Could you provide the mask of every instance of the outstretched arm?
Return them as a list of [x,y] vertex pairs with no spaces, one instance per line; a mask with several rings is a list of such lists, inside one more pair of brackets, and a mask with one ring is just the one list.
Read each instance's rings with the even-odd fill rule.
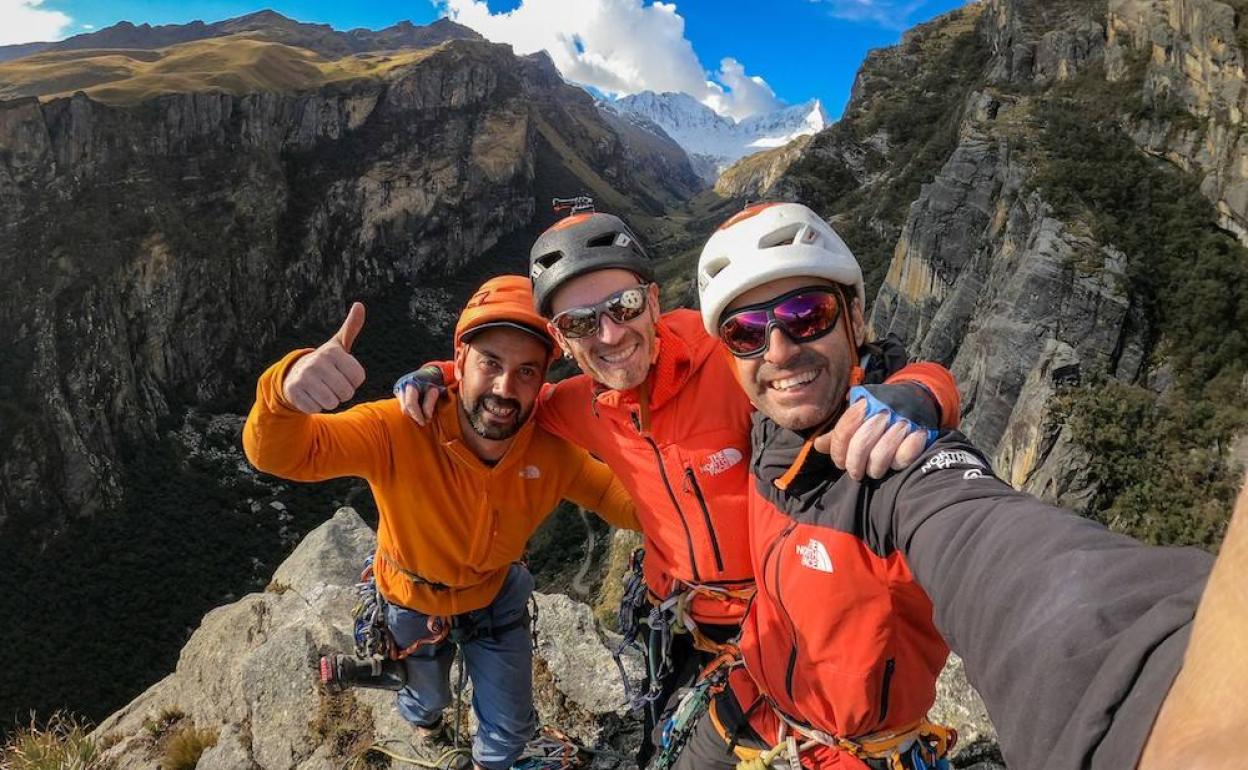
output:
[[1243,738],[1248,734],[1248,484],[1246,480],[1225,538],[1199,606],[1183,664],[1151,731],[1139,770],[1168,770],[1179,767],[1202,768],[1228,768],[1242,765],[1244,754]]
[[888,521],[873,518],[874,525],[893,539],[934,606],[934,621],[952,649],[964,659],[969,679],[983,697],[999,733],[1007,765],[1021,767],[1129,768],[1139,761],[1148,731],[1178,670],[1196,606],[1213,558],[1198,549],[1148,547],[1091,521],[1043,503],[996,480],[982,455],[956,433],[940,439],[910,470],[883,483]]

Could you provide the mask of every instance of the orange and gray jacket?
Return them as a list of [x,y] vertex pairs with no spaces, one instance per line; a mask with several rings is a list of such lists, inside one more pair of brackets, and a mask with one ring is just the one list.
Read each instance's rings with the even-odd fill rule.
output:
[[516,434],[506,454],[492,467],[481,461],[462,440],[456,395],[440,401],[435,418],[423,429],[403,415],[395,399],[364,403],[339,413],[308,415],[293,409],[282,396],[282,385],[291,365],[308,350],[291,353],[262,374],[243,436],[247,457],[259,470],[289,479],[309,482],[352,475],[368,481],[380,513],[375,571],[380,591],[388,601],[431,615],[454,615],[488,606],[501,587],[511,563],[521,558],[527,539],[562,498],[596,511],[615,526],[639,529],[631,499],[609,470],[581,449],[528,422]]
[[[854,481],[817,453],[806,458],[783,492],[773,483],[791,470],[805,439],[756,414],[752,434],[751,547],[759,591],[743,625],[742,648],[747,670],[734,672],[733,691],[758,735],[769,740],[778,729],[778,716],[763,702],[768,699],[790,719],[847,738],[908,727],[923,718],[935,698],[935,681],[947,654],[946,644],[963,658],[969,680],[984,698],[1010,769],[1134,768],[1159,706],[1178,670],[1212,557],[1198,549],[1149,547],[1017,491],[995,477],[983,455],[958,432],[944,434],[914,465],[879,480]],[[812,767],[858,767],[857,760],[823,749],[811,755]]]

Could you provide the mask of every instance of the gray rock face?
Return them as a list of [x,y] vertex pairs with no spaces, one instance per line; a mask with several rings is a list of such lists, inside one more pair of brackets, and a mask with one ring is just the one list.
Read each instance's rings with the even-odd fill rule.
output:
[[1027,166],[1014,160],[1016,152],[1003,129],[1017,106],[982,93],[971,96],[957,149],[912,207],[887,276],[872,308],[871,325],[878,334],[897,332],[917,357],[945,362],[953,371],[963,395],[962,430],[983,449],[997,457],[997,472],[1032,490],[1075,487],[1072,468],[1042,470],[1040,466],[1069,459],[1063,451],[1053,455],[1053,441],[1041,441],[1034,435],[1054,388],[1040,360],[1054,343],[1064,346],[1075,359],[1067,365],[1132,381],[1139,373],[1143,352],[1126,286],[1121,257],[1054,217],[1038,194],[1026,192]]
[[[314,666],[322,652],[351,650],[351,610],[356,598],[353,586],[356,571],[375,547],[374,535],[352,509],[345,508],[307,537],[273,577],[274,592],[254,594],[208,613],[183,650],[174,672],[100,724],[94,736],[116,742],[109,752],[120,768],[152,767],[159,761],[151,732],[145,725],[167,710],[178,710],[197,727],[217,729],[217,743],[200,758],[202,768],[325,768],[341,766],[345,758],[338,738],[351,729],[362,733],[360,750],[375,741],[388,741],[427,758],[442,749],[423,745],[393,707],[393,693],[354,689],[349,697],[356,710],[355,722],[346,723],[343,709],[318,690]],[[564,596],[538,595],[538,644],[535,655],[537,689],[535,697],[542,722],[557,724],[572,736],[589,744],[608,745],[638,731],[624,708],[624,693],[608,648],[611,640],[599,633],[589,608]]]
[[1134,140],[1145,150],[1202,177],[1201,192],[1215,204],[1222,226],[1237,234],[1241,242],[1248,243],[1248,172],[1241,160],[1248,150],[1242,126],[1248,101],[1245,77],[1245,52],[1236,19],[1245,9],[1218,0],[1109,0],[1106,58],[1112,75],[1119,79],[1130,76],[1132,66],[1144,68],[1144,100],[1155,108],[1153,119],[1136,121],[1131,127]]
[[984,30],[995,54],[990,73],[990,80],[1045,85],[1070,79],[1088,63],[1100,59],[1105,49],[1105,32],[1102,25],[1090,18],[1088,8],[1084,4],[1045,0],[987,0]]

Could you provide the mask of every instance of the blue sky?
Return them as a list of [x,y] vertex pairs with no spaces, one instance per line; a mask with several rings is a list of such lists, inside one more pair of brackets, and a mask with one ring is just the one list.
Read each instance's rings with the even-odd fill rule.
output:
[[513,44],[517,49],[557,47],[548,36],[558,34],[568,50],[551,52],[565,76],[617,94],[642,89],[687,91],[724,114],[740,117],[779,105],[820,98],[833,118],[841,113],[859,63],[869,49],[896,42],[905,28],[964,4],[964,0],[681,0],[655,5],[652,0],[484,0],[370,0],[347,3],[321,0],[0,0],[0,28],[8,30],[0,43],[52,39],[108,26],[122,20],[160,24],[221,20],[268,7],[300,21],[327,23],[337,28],[383,27],[404,19],[423,24],[449,13],[492,39]]

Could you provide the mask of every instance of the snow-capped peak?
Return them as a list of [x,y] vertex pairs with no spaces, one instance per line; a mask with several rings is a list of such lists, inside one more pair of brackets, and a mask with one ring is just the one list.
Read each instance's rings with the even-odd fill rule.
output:
[[830,124],[827,115],[818,99],[772,112],[753,116],[738,122],[718,114],[686,93],[656,93],[647,91],[603,103],[604,107],[623,115],[641,118],[657,124],[695,160],[700,156],[712,165],[714,175],[745,155],[786,144],[799,136],[816,133]]

